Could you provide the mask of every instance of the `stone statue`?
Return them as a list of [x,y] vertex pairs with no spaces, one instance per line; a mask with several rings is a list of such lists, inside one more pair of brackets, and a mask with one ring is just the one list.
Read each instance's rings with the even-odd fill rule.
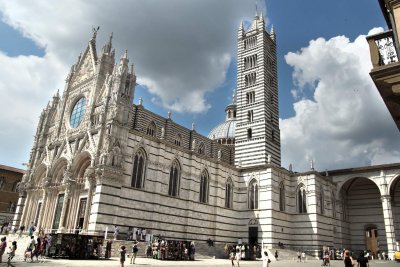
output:
[[97,29],[94,27],[92,27],[92,33],[93,31],[92,40],[95,40],[97,35],[97,33],[100,28],[98,25]]
[[218,150],[218,160],[221,160],[222,154],[221,150]]
[[271,162],[271,156],[272,155],[268,154],[267,159],[267,163],[270,164]]
[[192,142],[192,150],[194,151],[196,147],[196,142],[195,138]]
[[161,139],[164,139],[165,135],[165,129],[163,126],[161,129]]

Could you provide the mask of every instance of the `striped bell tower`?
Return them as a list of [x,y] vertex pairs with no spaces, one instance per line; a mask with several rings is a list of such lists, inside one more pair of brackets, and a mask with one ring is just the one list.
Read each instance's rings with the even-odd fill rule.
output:
[[277,62],[275,33],[272,26],[270,33],[266,31],[265,27],[264,16],[256,14],[253,21],[247,32],[244,30],[242,22],[238,32],[237,81],[237,120],[235,134],[235,166],[248,167],[259,166],[267,164],[272,164],[280,166],[281,162],[280,134],[279,123],[278,93],[277,78]]

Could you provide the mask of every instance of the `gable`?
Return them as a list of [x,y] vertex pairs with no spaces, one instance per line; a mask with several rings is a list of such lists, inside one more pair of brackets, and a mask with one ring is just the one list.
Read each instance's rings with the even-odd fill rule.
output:
[[95,70],[94,68],[95,64],[88,47],[88,48],[85,52],[83,57],[80,61],[76,69],[72,79],[71,84],[73,87],[93,77]]

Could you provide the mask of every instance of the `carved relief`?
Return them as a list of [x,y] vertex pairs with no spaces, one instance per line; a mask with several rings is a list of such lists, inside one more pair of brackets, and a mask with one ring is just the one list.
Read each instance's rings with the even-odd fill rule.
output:
[[74,87],[79,84],[83,82],[92,77],[94,73],[92,60],[89,53],[86,53],[83,61],[78,68],[78,72],[77,70],[74,75],[73,80],[71,83],[71,86]]

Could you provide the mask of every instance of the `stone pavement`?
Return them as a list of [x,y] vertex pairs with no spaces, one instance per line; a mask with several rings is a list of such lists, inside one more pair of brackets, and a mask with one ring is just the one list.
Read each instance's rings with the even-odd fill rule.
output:
[[[119,267],[119,263],[118,258],[112,258],[108,260],[78,260],[56,259],[47,259],[42,262],[24,262],[17,258],[13,263],[16,266],[30,266],[34,267],[51,266],[58,266],[62,267],[75,266],[95,266],[93,267],[112,266]],[[134,266],[161,266],[165,267],[188,266],[220,267],[224,266],[231,267],[231,264],[229,260],[221,259],[205,259],[193,261],[162,261],[145,258],[136,258],[136,264],[129,264],[129,258],[125,263],[125,267]],[[314,267],[321,266],[321,261],[314,260],[304,263],[293,261],[284,260],[284,261],[271,262],[270,267],[291,267],[295,266]],[[394,266],[399,267],[400,263],[392,261],[383,261],[375,260],[370,262],[370,267],[390,267]],[[262,267],[262,261],[241,261],[239,266],[252,267]],[[342,267],[344,266],[342,261],[332,261],[330,266],[337,267]],[[3,262],[0,267],[7,265]]]

